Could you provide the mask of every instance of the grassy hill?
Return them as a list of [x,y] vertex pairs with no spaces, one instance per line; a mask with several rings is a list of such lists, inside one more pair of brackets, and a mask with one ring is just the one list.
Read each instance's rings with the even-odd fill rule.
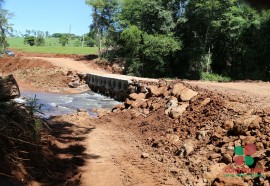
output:
[[24,51],[22,52],[42,53],[62,54],[79,54],[83,55],[88,54],[96,54],[97,52],[97,47],[81,47],[81,42],[77,39],[75,39],[71,40],[69,46],[64,46],[63,48],[59,42],[59,38],[45,38],[45,46],[31,46],[24,44],[24,38],[18,37],[14,38],[7,38],[7,41],[9,45],[9,48]]

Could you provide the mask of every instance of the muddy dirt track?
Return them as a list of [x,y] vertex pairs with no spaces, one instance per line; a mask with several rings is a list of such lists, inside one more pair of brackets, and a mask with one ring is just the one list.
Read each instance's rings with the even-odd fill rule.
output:
[[[84,136],[85,140],[78,142],[86,148],[84,152],[85,162],[79,169],[80,173],[70,176],[77,179],[82,186],[123,185],[220,185],[227,182],[231,185],[243,185],[240,179],[223,180],[211,171],[219,173],[219,169],[215,165],[223,166],[223,164],[230,165],[232,154],[223,152],[223,143],[238,144],[245,140],[246,136],[253,135],[258,138],[254,142],[259,147],[263,142],[263,149],[268,149],[267,127],[259,132],[252,128],[253,132],[248,131],[240,132],[238,136],[232,133],[224,134],[228,127],[223,127],[223,123],[236,120],[243,115],[258,116],[262,119],[255,118],[258,123],[268,126],[268,115],[262,113],[261,109],[270,106],[270,83],[264,82],[248,82],[218,83],[194,81],[184,81],[184,85],[200,93],[195,100],[190,100],[186,111],[181,118],[175,118],[169,117],[165,114],[168,101],[178,99],[165,91],[172,89],[173,85],[162,82],[155,86],[161,88],[168,87],[164,92],[155,94],[153,88],[151,96],[141,102],[137,95],[126,102],[124,107],[119,105],[113,113],[104,112],[96,119],[90,118],[87,125],[91,127],[91,131]],[[25,89],[37,89],[50,91],[54,87],[68,88],[67,84],[69,80],[66,76],[67,71],[75,71],[81,73],[90,72],[100,74],[110,74],[110,72],[103,69],[92,63],[85,61],[79,61],[74,58],[66,58],[45,56],[41,57],[26,56],[19,59],[7,59],[11,61],[5,64],[2,59],[1,69],[5,73],[14,72],[19,80],[19,85]],[[181,155],[182,143],[189,144],[189,139],[193,140],[191,156],[187,157]],[[205,138],[201,143],[197,138],[200,130]],[[268,181],[263,179],[258,185],[267,185]],[[245,180],[250,186],[255,181]],[[210,177],[203,174],[209,171]],[[228,157],[224,162],[224,157]],[[122,77],[121,75],[112,75]],[[61,89],[60,92],[67,89]],[[207,134],[203,133],[208,130]]]

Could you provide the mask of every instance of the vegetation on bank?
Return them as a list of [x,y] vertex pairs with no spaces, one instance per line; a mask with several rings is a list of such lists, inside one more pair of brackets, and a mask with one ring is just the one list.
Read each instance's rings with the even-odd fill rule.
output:
[[242,0],[195,0],[191,1],[185,0],[124,0],[120,1],[116,0],[88,0],[85,2],[93,8],[93,23],[91,27],[92,32],[95,32],[101,44],[99,46],[105,45],[111,51],[100,57],[110,60],[124,61],[126,73],[140,76],[151,77],[174,77],[190,79],[224,79],[223,76],[233,79],[253,79],[270,80],[270,72],[269,60],[270,48],[268,47],[270,42],[270,11],[252,8]]

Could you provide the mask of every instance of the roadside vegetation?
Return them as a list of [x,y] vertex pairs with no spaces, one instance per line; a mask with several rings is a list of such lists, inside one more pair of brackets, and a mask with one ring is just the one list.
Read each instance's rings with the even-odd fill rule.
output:
[[[93,13],[93,24],[90,26],[92,31],[96,33],[100,50],[100,57],[110,60],[122,61],[125,66],[126,74],[130,74],[147,77],[175,77],[189,79],[216,79],[223,80],[222,76],[229,77],[232,79],[253,79],[270,80],[270,73],[269,58],[270,50],[269,46],[270,38],[269,34],[270,10],[255,9],[241,0],[230,0],[226,1],[218,0],[195,0],[191,1],[185,0],[124,0],[120,1],[116,0],[87,0],[86,3],[92,7]],[[105,53],[101,53],[101,46],[105,46],[109,52]]]
[[270,38],[269,34],[270,10],[260,9],[252,7],[244,1],[240,0],[217,1],[209,0],[151,0],[147,1],[141,0],[86,0],[87,4],[92,7],[93,22],[90,26],[90,32],[80,37],[70,33],[55,33],[51,34],[47,31],[30,30],[20,31],[13,30],[8,21],[12,15],[5,10],[1,10],[1,37],[2,51],[7,47],[25,52],[76,54],[89,54],[98,53],[100,58],[112,62],[121,62],[125,68],[125,74],[146,77],[161,78],[166,77],[171,78],[211,80],[224,81],[245,79],[270,81],[270,67],[268,62],[270,50],[269,46]]

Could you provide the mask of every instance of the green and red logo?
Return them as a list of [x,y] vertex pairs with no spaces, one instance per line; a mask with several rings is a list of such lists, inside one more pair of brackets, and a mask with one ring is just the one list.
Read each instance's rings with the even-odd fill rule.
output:
[[254,164],[254,160],[251,156],[255,154],[257,150],[255,145],[253,144],[247,144],[244,148],[241,146],[237,146],[234,148],[234,152],[236,156],[234,159],[234,163],[237,165],[243,165],[244,163],[248,166],[250,167],[251,166]]
[[[238,166],[236,168],[230,167],[226,167],[225,170],[225,177],[246,177],[248,176],[253,178],[260,177],[264,177],[263,173],[267,172],[266,171],[265,168],[250,168],[255,162],[254,158],[251,156],[255,154],[257,150],[255,145],[253,144],[248,144],[244,146],[246,147],[238,146],[237,145],[234,149],[234,153],[235,155],[234,160],[234,164]],[[244,165],[244,164],[248,166],[248,168],[241,166]]]

